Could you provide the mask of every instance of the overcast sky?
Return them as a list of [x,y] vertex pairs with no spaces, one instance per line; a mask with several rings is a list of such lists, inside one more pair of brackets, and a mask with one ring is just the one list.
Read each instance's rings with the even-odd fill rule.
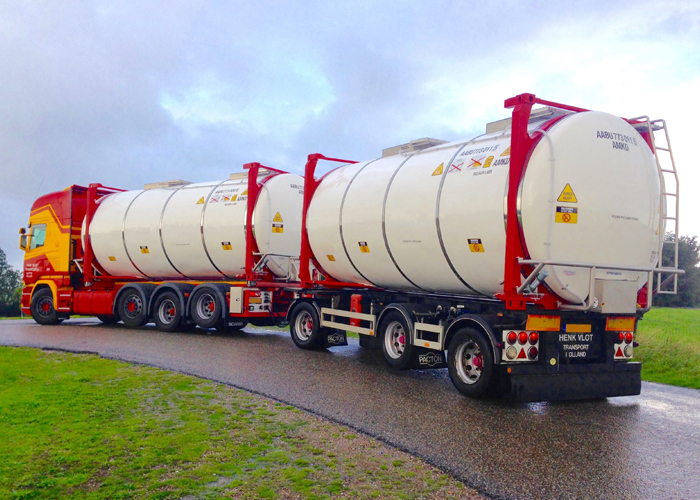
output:
[[180,178],[192,181],[223,179],[250,160],[301,173],[307,154],[316,152],[358,160],[376,158],[384,148],[427,136],[450,140],[464,139],[483,132],[485,123],[508,116],[503,99],[528,91],[546,99],[630,117],[644,115],[667,120],[681,181],[681,234],[700,235],[700,124],[700,3],[646,1],[490,2],[426,1],[281,2],[193,1],[0,1],[0,245],[14,266],[21,267],[17,229],[26,225],[31,205],[36,196],[77,184],[96,182],[127,189],[140,189],[144,183]]

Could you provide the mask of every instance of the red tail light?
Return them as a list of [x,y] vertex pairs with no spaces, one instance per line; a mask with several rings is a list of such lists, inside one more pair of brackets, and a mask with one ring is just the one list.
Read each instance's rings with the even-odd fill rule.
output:
[[625,337],[625,333],[624,332],[620,332],[619,335],[619,343],[625,342],[624,341]]
[[538,350],[536,347],[532,346],[528,351],[528,358],[531,360],[533,360],[537,358],[538,354]]
[[515,343],[517,339],[517,334],[514,332],[512,331],[508,333],[507,340],[510,345],[516,344]]
[[527,332],[520,332],[519,337],[519,341],[522,345],[526,344],[528,340],[528,336]]
[[625,341],[628,345],[629,344],[632,342],[633,338],[633,334],[630,332],[629,332],[625,334]]
[[537,344],[539,339],[539,334],[536,332],[531,332],[529,338],[531,344]]

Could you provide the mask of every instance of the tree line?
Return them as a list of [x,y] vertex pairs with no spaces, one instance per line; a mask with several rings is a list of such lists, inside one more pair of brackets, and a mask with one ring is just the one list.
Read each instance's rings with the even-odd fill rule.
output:
[[[680,236],[678,247],[678,257],[679,267],[686,272],[678,278],[678,293],[674,295],[660,294],[655,295],[653,303],[654,307],[681,307],[696,308],[700,307],[700,244],[696,236]],[[0,317],[11,317],[20,315],[20,306],[22,283],[22,276],[20,271],[14,269],[7,261],[5,252],[0,248]],[[665,244],[663,249],[662,262],[663,266],[671,266],[673,262],[674,244]],[[666,284],[663,289],[668,289],[670,285]],[[673,237],[667,235],[667,240]]]

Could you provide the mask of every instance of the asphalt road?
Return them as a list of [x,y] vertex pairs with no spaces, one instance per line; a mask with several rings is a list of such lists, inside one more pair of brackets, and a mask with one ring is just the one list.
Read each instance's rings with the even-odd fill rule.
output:
[[395,373],[383,364],[380,353],[359,348],[355,339],[350,339],[351,345],[320,352],[299,351],[285,332],[238,333],[233,335],[167,334],[148,327],[132,330],[119,325],[107,327],[92,320],[75,319],[53,327],[38,326],[32,320],[0,321],[0,343],[97,353],[105,357],[141,363],[207,378],[259,393],[346,424],[423,458],[492,498],[618,498],[683,499],[700,498],[700,391],[644,382],[641,396],[582,402],[513,405],[499,401],[474,401],[464,398],[453,388],[445,370]]

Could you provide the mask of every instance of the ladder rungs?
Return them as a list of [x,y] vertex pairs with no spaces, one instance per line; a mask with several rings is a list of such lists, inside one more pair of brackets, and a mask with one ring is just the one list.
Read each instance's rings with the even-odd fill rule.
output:
[[674,173],[675,175],[676,171],[675,170],[663,169],[661,169],[662,172],[669,173]]
[[656,149],[659,150],[668,151],[666,152],[670,151],[670,149],[657,146]]
[[677,220],[677,218],[675,217],[670,217],[664,216],[663,219],[666,220]]
[[672,196],[676,197],[679,195],[676,193],[666,192],[662,193],[666,196]]

